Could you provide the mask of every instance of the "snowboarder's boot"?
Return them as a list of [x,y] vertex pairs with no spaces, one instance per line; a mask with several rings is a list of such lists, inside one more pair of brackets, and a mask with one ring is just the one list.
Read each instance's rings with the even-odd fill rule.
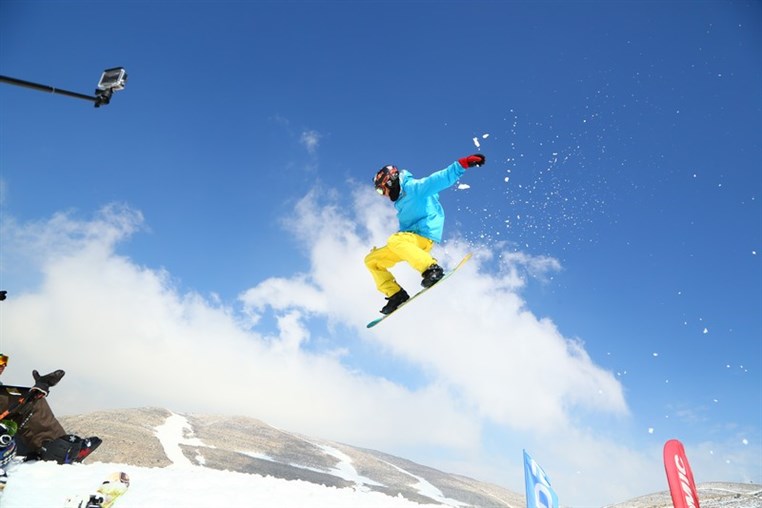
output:
[[421,284],[424,288],[428,288],[432,286],[442,279],[444,275],[444,270],[437,264],[433,264],[421,274],[423,278]]
[[81,462],[88,456],[102,443],[101,439],[95,436],[84,438],[82,441],[81,447],[74,461],[75,462]]
[[43,444],[40,450],[39,455],[41,460],[50,460],[58,462],[60,464],[70,464],[76,462],[80,462],[99,446],[102,441],[96,437],[82,438],[78,436],[69,434]]
[[397,293],[387,298],[388,302],[380,311],[381,313],[386,315],[390,314],[396,310],[400,305],[409,299],[409,295],[404,289],[400,289]]

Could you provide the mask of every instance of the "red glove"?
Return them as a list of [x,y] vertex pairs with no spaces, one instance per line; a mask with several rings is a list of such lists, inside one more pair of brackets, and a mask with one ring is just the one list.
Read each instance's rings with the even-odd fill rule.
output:
[[483,155],[479,154],[475,154],[459,159],[458,161],[463,168],[470,168],[475,166],[479,166],[483,165],[486,161],[486,159]]

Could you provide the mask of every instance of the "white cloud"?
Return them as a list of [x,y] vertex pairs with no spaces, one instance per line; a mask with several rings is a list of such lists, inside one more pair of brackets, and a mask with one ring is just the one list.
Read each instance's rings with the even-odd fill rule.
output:
[[301,133],[300,137],[300,141],[305,147],[310,154],[314,154],[318,148],[322,135],[314,130],[306,130]]
[[250,310],[257,311],[268,305],[277,310],[283,310],[294,307],[303,309],[312,312],[325,312],[327,305],[323,294],[315,288],[309,285],[305,276],[296,276],[292,279],[272,278],[247,291],[240,297]]
[[[383,304],[362,261],[372,245],[382,245],[395,228],[392,206],[364,188],[340,206],[338,196],[310,194],[300,201],[286,228],[300,240],[311,265],[308,272],[264,280],[241,291],[240,301],[221,305],[217,299],[179,290],[166,270],[141,266],[116,252],[120,243],[145,227],[140,213],[125,207],[109,206],[91,220],[78,220],[65,213],[37,223],[19,224],[6,217],[3,223],[4,261],[22,259],[38,272],[36,286],[13,279],[23,287],[3,303],[2,350],[12,356],[3,381],[16,384],[29,383],[31,370],[65,369],[69,374],[50,396],[55,411],[68,414],[113,407],[163,406],[178,411],[199,411],[249,415],[286,429],[423,459],[437,456],[421,450],[440,450],[437,467],[457,466],[459,472],[502,483],[521,492],[522,475],[506,473],[506,457],[513,473],[525,446],[551,474],[555,487],[569,503],[601,504],[660,489],[659,450],[635,450],[616,440],[611,430],[601,433],[601,425],[628,417],[622,386],[613,374],[595,364],[579,341],[564,337],[551,320],[535,317],[519,292],[530,275],[541,276],[561,269],[556,259],[496,251],[451,240],[434,251],[441,263],[452,267],[469,249],[476,254],[457,275],[375,329],[364,328]],[[405,369],[369,372],[353,355],[355,349],[373,350],[384,362],[405,365]],[[600,486],[600,478],[610,474],[610,463],[626,464],[627,485]],[[404,264],[395,268],[398,280],[410,291],[416,291],[421,277]],[[505,449],[481,448],[486,428],[503,429]],[[501,259],[499,273],[489,273],[487,260]],[[415,382],[398,372],[415,370]]]
[[[296,280],[288,281],[268,280],[245,294],[244,299],[255,306],[265,299],[284,310],[272,335],[251,330],[245,317],[232,308],[218,305],[195,293],[180,293],[165,270],[142,267],[116,253],[117,244],[142,226],[139,212],[110,207],[90,221],[80,221],[62,213],[45,222],[30,224],[3,223],[4,250],[17,259],[21,252],[36,252],[35,263],[41,275],[40,285],[20,292],[11,287],[11,297],[3,303],[2,350],[12,356],[3,381],[15,384],[29,384],[31,370],[50,371],[61,367],[69,373],[50,399],[57,413],[67,414],[113,407],[162,406],[185,411],[193,410],[258,416],[278,426],[351,442],[364,441],[370,432],[379,447],[402,441],[431,444],[449,442],[458,447],[473,446],[478,431],[476,424],[460,413],[444,391],[435,386],[415,390],[345,367],[336,351],[308,352],[300,348],[312,335],[301,320],[305,312],[326,312],[320,294]],[[411,429],[408,421],[394,417],[399,410],[421,426]],[[294,302],[275,303],[278,291],[285,291]],[[447,427],[436,423],[443,417],[449,421]]]
[[[308,245],[312,267],[309,281],[299,277],[291,282],[304,282],[323,293],[332,318],[355,328],[369,340],[424,369],[432,379],[446,387],[485,418],[517,427],[557,429],[567,424],[570,411],[577,407],[618,414],[627,413],[621,386],[612,374],[595,366],[578,342],[563,338],[550,320],[540,320],[525,308],[525,303],[514,290],[519,284],[519,268],[537,273],[560,268],[556,260],[506,252],[502,256],[504,271],[496,276],[480,270],[481,260],[493,255],[482,247],[457,276],[447,281],[447,287],[434,291],[369,334],[362,328],[383,304],[383,297],[375,289],[362,261],[370,246],[383,244],[387,235],[393,233],[395,222],[383,200],[367,201],[366,192],[358,192],[351,210],[341,209],[330,197],[327,203],[318,203],[314,194],[306,197],[296,209],[297,218],[291,222],[294,233]],[[446,264],[450,266],[463,256],[468,247],[454,241],[434,253]],[[416,290],[421,277],[402,263],[395,268],[398,279],[409,290]],[[523,386],[532,385],[533,411],[516,411],[528,396],[520,390],[506,390],[505,386]],[[353,223],[349,218],[357,209],[366,223]],[[296,305],[302,293],[294,292]],[[275,306],[284,305],[279,296]]]

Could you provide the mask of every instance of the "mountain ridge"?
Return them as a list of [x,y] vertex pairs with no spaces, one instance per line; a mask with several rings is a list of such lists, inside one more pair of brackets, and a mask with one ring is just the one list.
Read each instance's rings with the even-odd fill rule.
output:
[[[239,416],[225,416],[191,413],[179,415],[189,427],[184,429],[184,442],[180,444],[182,455],[188,462],[210,468],[270,476],[290,480],[301,480],[336,488],[359,487],[392,496],[398,495],[422,504],[435,502],[455,506],[478,506],[488,508],[518,508],[525,504],[523,496],[498,486],[459,475],[450,474],[385,453],[298,434],[277,429],[255,418]],[[61,422],[70,432],[82,435],[98,435],[104,442],[88,461],[110,462],[147,467],[166,467],[174,463],[162,445],[156,431],[177,413],[161,408],[139,408],[93,412],[88,414],[60,417]]]
[[[67,430],[80,435],[97,435],[105,441],[87,462],[117,463],[145,467],[167,467],[179,461],[219,470],[262,475],[289,480],[299,480],[337,488],[358,488],[376,491],[391,496],[400,496],[422,504],[438,503],[451,506],[472,506],[484,508],[524,508],[525,496],[499,486],[460,475],[448,473],[382,452],[281,430],[253,417],[187,413],[177,413],[161,408],[134,408],[95,412],[58,418]],[[724,482],[711,482],[698,485],[702,508],[762,508],[762,489],[759,485]],[[611,505],[606,508],[671,508],[672,504],[669,492],[665,490]],[[171,451],[161,439],[162,428],[173,425],[172,433],[182,432],[182,440]]]

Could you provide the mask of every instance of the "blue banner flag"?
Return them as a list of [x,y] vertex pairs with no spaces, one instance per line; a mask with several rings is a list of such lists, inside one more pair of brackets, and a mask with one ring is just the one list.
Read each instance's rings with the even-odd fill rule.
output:
[[551,487],[549,479],[543,469],[530,457],[528,453],[524,449],[524,462],[527,508],[558,508],[558,498],[555,492]]

